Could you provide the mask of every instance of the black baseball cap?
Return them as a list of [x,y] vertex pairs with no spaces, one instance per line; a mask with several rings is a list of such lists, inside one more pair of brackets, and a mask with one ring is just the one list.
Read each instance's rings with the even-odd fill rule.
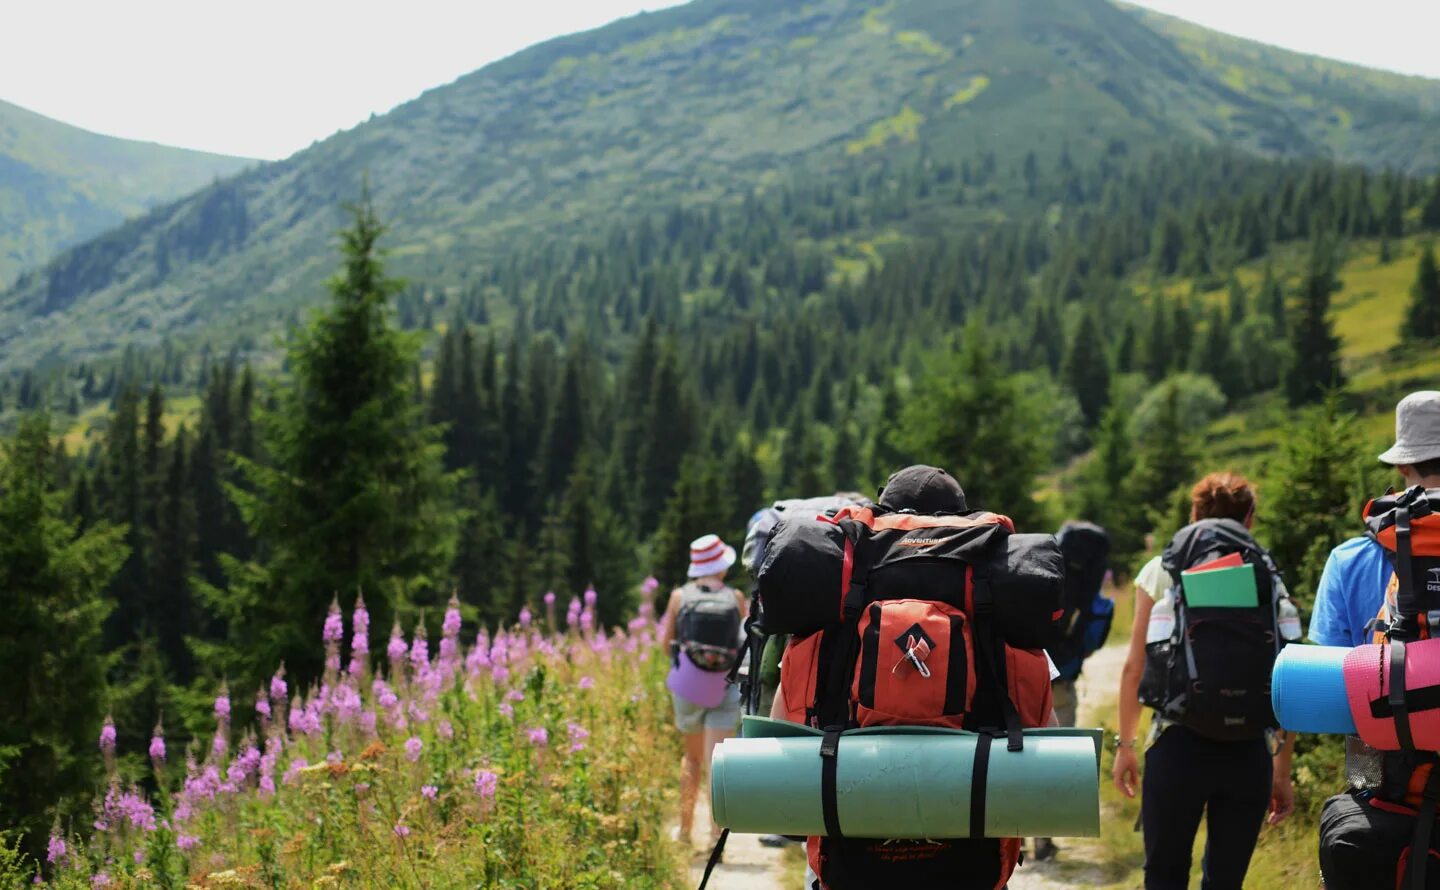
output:
[[879,506],[891,511],[908,510],[920,514],[955,514],[964,513],[968,510],[964,491],[958,482],[943,469],[925,465],[912,465],[893,474],[879,494]]

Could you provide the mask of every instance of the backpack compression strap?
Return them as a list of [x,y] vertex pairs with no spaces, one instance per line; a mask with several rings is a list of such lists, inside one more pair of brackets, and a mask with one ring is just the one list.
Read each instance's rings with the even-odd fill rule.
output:
[[839,822],[836,782],[839,741],[850,721],[849,692],[859,645],[858,624],[868,597],[866,585],[870,568],[869,534],[861,530],[854,545],[853,566],[849,587],[845,594],[843,609],[844,618],[838,629],[827,630],[821,646],[833,635],[836,643],[831,649],[828,663],[822,666],[827,675],[823,687],[818,678],[816,710],[820,726],[825,732],[820,746],[822,810],[827,837],[840,839],[843,835]]
[[975,643],[980,652],[981,663],[989,669],[1001,708],[1008,751],[1023,751],[1023,727],[1018,710],[1010,696],[1006,654],[1003,644],[998,641],[994,619],[994,595],[987,576],[980,573],[971,567],[975,616]]

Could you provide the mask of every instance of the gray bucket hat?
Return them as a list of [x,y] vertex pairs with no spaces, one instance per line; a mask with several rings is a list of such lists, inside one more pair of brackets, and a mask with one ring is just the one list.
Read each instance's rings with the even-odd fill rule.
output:
[[1380,461],[1392,465],[1411,465],[1440,458],[1440,391],[1419,391],[1406,396],[1396,407],[1396,444],[1378,457]]

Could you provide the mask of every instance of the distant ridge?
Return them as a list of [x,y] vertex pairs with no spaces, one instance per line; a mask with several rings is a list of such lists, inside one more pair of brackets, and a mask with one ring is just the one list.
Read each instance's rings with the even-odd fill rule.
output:
[[0,100],[0,285],[9,284],[22,269],[39,265],[65,247],[84,240],[158,204],[186,195],[215,178],[229,176],[254,161],[101,135],[66,124]]

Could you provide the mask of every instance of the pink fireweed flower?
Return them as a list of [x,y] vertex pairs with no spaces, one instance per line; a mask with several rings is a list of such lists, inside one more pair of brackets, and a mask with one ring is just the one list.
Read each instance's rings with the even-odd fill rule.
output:
[[387,645],[386,652],[392,667],[392,679],[394,679],[398,670],[404,659],[408,649],[404,640],[399,620],[396,619]]
[[111,886],[112,881],[108,874],[103,871],[97,873],[91,877],[91,886],[94,888],[102,888]]
[[337,765],[344,762],[344,756],[342,751],[335,750],[327,754],[326,760],[329,765]]
[[412,736],[404,744],[405,751],[407,759],[413,763],[418,761],[421,755],[423,748],[423,743],[420,738]]
[[284,678],[285,670],[282,664],[270,681],[269,696],[272,701],[279,702],[283,702],[286,698],[288,694],[288,687]]
[[574,597],[570,602],[567,611],[567,627],[574,627],[578,622],[582,610],[582,606],[579,597]]
[[352,648],[368,651],[368,633],[370,622],[370,617],[361,592],[357,597],[352,616],[351,626],[352,630]]
[[402,839],[408,837],[410,833],[410,828],[402,823],[397,823],[394,827],[394,833]]
[[411,666],[417,677],[423,677],[429,668],[429,655],[428,642],[423,624],[417,624],[412,638],[412,642],[409,651],[409,658]]
[[450,721],[441,719],[436,730],[441,738],[447,741],[453,739],[453,727]]
[[497,684],[503,684],[509,679],[510,671],[504,666],[498,663],[492,666],[491,671],[492,680]]
[[594,608],[598,599],[598,594],[592,585],[584,591],[583,595],[584,605],[588,608]]
[[548,745],[549,738],[547,729],[544,727],[532,727],[527,732],[527,737],[530,744],[535,747],[542,748]]
[[513,719],[514,713],[513,705],[508,702],[501,702],[497,708],[498,713],[502,716],[508,719]]
[[217,720],[222,723],[228,723],[231,716],[231,702],[228,693],[228,688],[222,685],[221,690],[214,702],[214,713]]
[[322,638],[327,645],[331,644],[338,645],[343,640],[344,632],[344,624],[337,596],[332,601],[322,628]]
[[188,852],[198,845],[200,839],[193,835],[181,834],[176,837],[176,845],[180,850]]
[[494,801],[498,787],[498,773],[488,769],[478,769],[475,775],[474,790],[482,804],[482,809],[488,810]]
[[435,800],[438,795],[438,790],[436,786],[432,785],[424,785],[421,789],[422,796],[429,800]]
[[166,761],[166,749],[162,727],[157,724],[153,731],[152,738],[149,745],[148,753],[151,760],[155,767],[158,768]]
[[255,710],[258,716],[264,721],[268,721],[273,715],[272,708],[269,699],[266,697],[263,684],[255,699]]
[[521,610],[518,617],[520,625],[524,628],[529,628],[532,622],[533,618],[532,614],[528,606],[524,606]]
[[108,714],[102,725],[99,735],[99,747],[101,751],[107,755],[113,754],[116,746],[116,730],[112,719]]
[[358,692],[347,679],[331,694],[331,702],[333,710],[338,720],[344,725],[353,722],[360,713],[363,707],[363,702]]
[[52,834],[49,838],[47,846],[47,862],[51,864],[56,864],[65,858],[67,854],[67,845],[64,839],[58,835]]
[[585,740],[589,738],[589,733],[584,727],[579,724],[571,721],[567,726],[567,732],[570,745],[570,752],[573,753],[579,752],[585,748]]
[[652,594],[660,587],[660,582],[654,575],[645,577],[641,585],[642,592],[646,594]]
[[212,741],[212,754],[218,759],[223,759],[228,749],[228,741],[223,733],[217,731]]
[[365,734],[371,736],[376,735],[377,715],[373,710],[366,710],[361,713],[359,720],[360,725]]
[[589,690],[594,688],[595,682],[593,678],[589,676],[582,676],[578,682],[578,688],[582,690]]
[[551,607],[555,604],[557,597],[554,591],[547,591],[543,597],[543,603],[547,608]]
[[442,636],[455,637],[459,635],[462,625],[458,596],[452,595],[447,604],[447,608],[442,621]]
[[523,701],[526,697],[522,691],[515,689],[507,691],[504,697],[506,701],[515,702]]
[[297,693],[289,711],[288,720],[288,727],[292,735],[304,735],[306,724],[303,695]]
[[399,702],[398,696],[383,679],[377,678],[372,684],[372,694],[375,698],[379,706],[387,710],[395,707]]

